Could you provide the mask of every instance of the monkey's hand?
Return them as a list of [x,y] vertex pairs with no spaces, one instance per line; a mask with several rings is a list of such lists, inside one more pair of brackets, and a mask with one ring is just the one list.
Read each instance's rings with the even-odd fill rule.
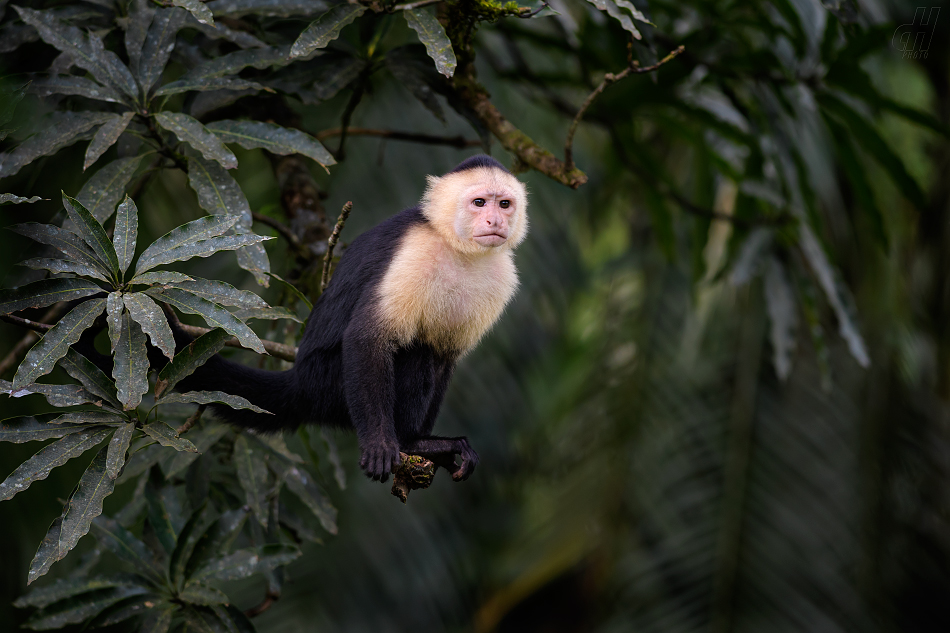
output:
[[[454,445],[451,451],[443,454],[432,460],[437,464],[450,472],[454,481],[464,481],[474,472],[475,468],[479,461],[478,455],[471,446],[466,437],[459,437],[452,440]],[[461,457],[461,464],[457,464],[455,458],[456,454]]]
[[390,474],[401,462],[399,444],[394,440],[382,440],[372,445],[363,446],[361,452],[360,466],[368,477],[375,481],[386,482]]

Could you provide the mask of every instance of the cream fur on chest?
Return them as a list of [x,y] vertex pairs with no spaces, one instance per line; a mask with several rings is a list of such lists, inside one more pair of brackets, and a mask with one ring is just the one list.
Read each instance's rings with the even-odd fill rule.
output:
[[499,318],[505,306],[515,293],[518,283],[512,252],[508,249],[478,254],[463,254],[452,248],[427,223],[412,228],[406,232],[394,258],[379,287],[379,307],[382,323],[394,341],[403,346],[416,341],[428,343],[440,351],[464,353],[471,349]]

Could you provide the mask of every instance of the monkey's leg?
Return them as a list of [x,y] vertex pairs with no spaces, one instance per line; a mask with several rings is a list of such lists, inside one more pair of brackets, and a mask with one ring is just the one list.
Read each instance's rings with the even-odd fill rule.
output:
[[[470,445],[466,437],[449,438],[433,436],[416,439],[402,447],[404,453],[425,457],[449,471],[455,481],[463,481],[471,475],[479,461],[479,457]],[[455,462],[455,455],[460,455],[462,460],[460,465]]]

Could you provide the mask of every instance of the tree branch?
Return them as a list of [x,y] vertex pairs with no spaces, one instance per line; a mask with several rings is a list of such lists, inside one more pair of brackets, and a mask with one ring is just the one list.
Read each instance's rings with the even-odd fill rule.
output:
[[252,212],[252,216],[254,220],[275,229],[290,245],[296,251],[300,251],[302,247],[298,238],[289,228],[278,220],[269,216],[256,212]]
[[[296,361],[297,348],[288,345],[266,340],[262,340],[263,345],[268,354],[275,357],[292,362]],[[178,326],[184,332],[196,338],[211,331],[209,328],[179,323]],[[226,346],[246,349],[237,339],[233,337],[225,342]]]
[[[4,375],[9,370],[15,367],[21,359],[40,337],[36,331],[46,331],[52,327],[41,322],[31,321],[10,315],[3,315],[2,319],[7,322],[33,330],[25,335],[0,362],[0,375]],[[56,320],[63,315],[69,304],[62,302],[54,305],[40,318],[43,322]],[[46,326],[46,330],[39,330],[41,326]],[[26,322],[33,325],[27,327]]]
[[343,207],[340,215],[328,240],[328,247],[324,259],[321,280],[321,292],[325,291],[329,282],[330,274],[330,268],[333,252],[345,223],[352,208],[352,202],[348,200]]
[[[399,141],[403,141],[434,145],[446,145],[458,148],[481,146],[480,140],[469,140],[460,135],[452,137],[447,137],[396,131],[392,130],[360,128],[347,128],[345,133],[349,136],[375,136]],[[340,127],[316,133],[316,138],[321,141],[334,136],[339,136],[344,132]]]

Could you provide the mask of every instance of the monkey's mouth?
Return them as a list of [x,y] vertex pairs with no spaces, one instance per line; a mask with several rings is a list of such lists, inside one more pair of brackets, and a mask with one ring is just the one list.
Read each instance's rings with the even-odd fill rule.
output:
[[495,233],[489,233],[473,236],[473,239],[479,244],[483,246],[495,247],[504,244],[507,240],[507,233],[493,232]]

